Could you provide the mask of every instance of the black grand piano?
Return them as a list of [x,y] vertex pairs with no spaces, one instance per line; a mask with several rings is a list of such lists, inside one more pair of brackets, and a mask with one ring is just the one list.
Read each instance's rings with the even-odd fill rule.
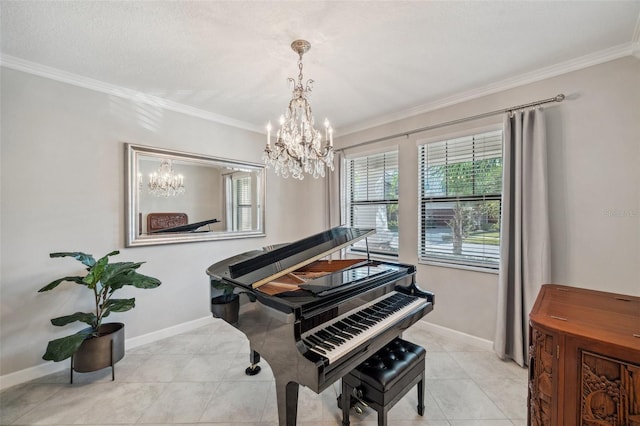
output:
[[296,424],[299,385],[306,386],[318,394],[376,352],[433,309],[434,294],[417,288],[415,281],[415,267],[411,265],[371,260],[368,255],[365,259],[327,259],[331,254],[373,234],[376,230],[345,227],[337,227],[292,243],[269,246],[232,257],[208,267],[207,272],[213,282],[218,281],[233,285],[250,294],[255,302],[242,305],[236,326],[248,337],[251,349],[249,374],[258,373],[260,357],[268,361],[275,377],[279,422],[280,426],[292,426]]

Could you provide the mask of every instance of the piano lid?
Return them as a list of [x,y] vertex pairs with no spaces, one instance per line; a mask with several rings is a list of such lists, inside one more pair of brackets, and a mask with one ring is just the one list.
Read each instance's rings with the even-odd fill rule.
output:
[[214,278],[230,280],[246,287],[256,288],[264,284],[335,252],[375,233],[375,229],[363,229],[347,227],[337,227],[292,243],[266,247],[238,255],[216,263],[207,269],[207,273]]

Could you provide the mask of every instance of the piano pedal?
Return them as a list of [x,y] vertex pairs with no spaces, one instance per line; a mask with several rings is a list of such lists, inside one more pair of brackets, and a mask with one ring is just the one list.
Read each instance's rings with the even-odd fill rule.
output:
[[[353,408],[355,412],[359,415],[363,414],[365,409],[369,407],[367,403],[365,402],[362,390],[357,388],[354,388],[350,397],[350,409]],[[342,395],[338,395],[337,400],[338,409],[342,409]]]
[[250,367],[246,368],[245,373],[246,375],[251,376],[257,375],[261,370],[261,368],[260,366],[256,364],[252,364]]
[[356,413],[361,414],[362,414],[364,410],[362,409],[370,407],[367,404],[364,400],[363,394],[362,390],[358,388],[354,388],[352,392],[352,396],[351,397],[356,399],[355,408]]

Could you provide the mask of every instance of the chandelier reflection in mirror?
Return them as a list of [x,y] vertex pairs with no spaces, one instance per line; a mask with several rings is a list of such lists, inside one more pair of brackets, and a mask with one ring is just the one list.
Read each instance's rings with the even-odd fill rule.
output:
[[171,159],[163,159],[159,168],[158,171],[150,174],[148,186],[151,194],[160,197],[167,197],[179,195],[185,193],[184,180],[183,175],[177,174],[173,171]]
[[292,78],[287,79],[293,88],[292,98],[285,113],[280,118],[274,146],[271,146],[271,121],[267,126],[267,143],[264,152],[265,166],[274,167],[276,174],[286,178],[290,176],[302,180],[306,172],[316,178],[325,176],[325,168],[334,169],[333,131],[328,120],[324,120],[324,135],[314,127],[314,121],[308,97],[312,89],[313,80],[309,79],[303,86],[303,68],[302,57],[310,48],[310,43],[304,40],[296,40],[290,46],[299,56],[298,64],[299,72],[297,82]]

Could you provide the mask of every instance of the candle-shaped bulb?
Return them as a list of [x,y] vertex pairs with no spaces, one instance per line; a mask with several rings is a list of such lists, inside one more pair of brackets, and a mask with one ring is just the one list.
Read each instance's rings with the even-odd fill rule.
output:
[[333,128],[329,127],[329,146],[333,147]]
[[329,142],[329,137],[328,133],[329,125],[330,124],[327,118],[326,117],[324,121],[325,133],[325,142],[328,146]]

